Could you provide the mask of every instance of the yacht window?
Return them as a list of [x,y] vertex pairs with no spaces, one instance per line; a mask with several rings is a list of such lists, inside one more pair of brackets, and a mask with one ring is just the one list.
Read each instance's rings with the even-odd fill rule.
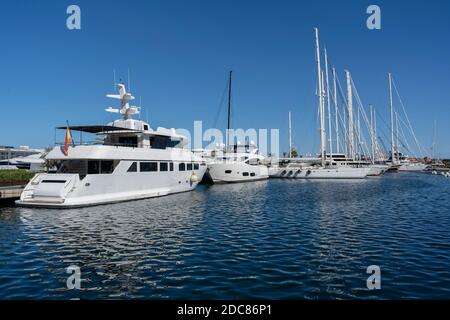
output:
[[179,171],[185,171],[185,163],[180,163],[179,166]]
[[101,173],[104,174],[109,174],[113,172],[114,170],[114,161],[112,160],[102,160],[101,162],[100,160],[101,166]]
[[144,125],[143,127],[146,132],[148,129],[148,125]]
[[57,163],[58,171],[58,173],[67,173],[78,174],[81,176],[79,177],[84,177],[86,175],[87,169],[87,161],[83,160],[65,160],[61,163]]
[[170,164],[170,171],[174,171],[174,166],[172,162]]
[[194,165],[194,170],[199,170],[199,165],[200,164],[196,163]]
[[119,146],[132,147],[137,147],[137,138],[136,136],[132,137],[134,136],[129,137],[125,136],[124,138],[123,136],[118,138],[119,144]]
[[64,183],[67,181],[65,180],[42,180],[41,183]]
[[158,170],[158,166],[157,162],[141,162],[140,165],[140,171],[143,172],[154,172]]
[[255,173],[253,172],[249,174],[251,175],[250,176],[254,177],[255,175]]
[[160,171],[168,171],[168,163],[166,162],[160,162]]
[[245,176],[249,176],[249,173],[247,172],[243,172],[242,175]]
[[187,169],[188,171],[192,170],[192,166],[193,168],[192,163],[188,163],[187,165]]
[[88,163],[88,174],[99,174],[100,172],[100,161],[96,160],[89,160]]
[[232,170],[225,170],[225,174],[231,174],[232,172]]
[[172,140],[171,137],[165,136],[155,135],[150,137],[150,144],[152,148],[157,149],[175,148],[179,143],[180,145],[180,140]]
[[137,162],[133,162],[127,171],[128,172],[137,172]]

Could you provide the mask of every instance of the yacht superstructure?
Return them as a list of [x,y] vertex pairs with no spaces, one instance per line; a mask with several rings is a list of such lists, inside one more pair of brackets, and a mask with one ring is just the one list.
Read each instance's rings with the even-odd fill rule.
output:
[[193,190],[206,172],[206,161],[183,148],[186,143],[186,138],[176,133],[175,129],[158,128],[154,130],[144,121],[132,119],[132,116],[139,113],[139,107],[130,106],[128,102],[135,98],[125,90],[124,84],[117,84],[119,95],[106,95],[110,98],[119,99],[121,103],[121,109],[109,108],[105,111],[122,114],[122,118],[106,125],[76,126],[59,127],[70,133],[75,131],[95,135],[97,140],[92,143],[82,142],[76,144],[72,141],[64,146],[55,146],[47,155],[45,159],[57,165],[57,173],[43,173],[35,175],[24,189],[17,204],[22,206],[43,207],[74,207],[94,205],[122,201],[155,197]]

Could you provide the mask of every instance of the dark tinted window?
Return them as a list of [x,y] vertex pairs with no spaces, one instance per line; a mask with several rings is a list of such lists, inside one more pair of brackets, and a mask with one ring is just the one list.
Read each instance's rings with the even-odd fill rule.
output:
[[122,146],[133,147],[137,147],[137,137],[119,137],[119,145]]
[[109,174],[113,172],[114,170],[114,162],[112,160],[108,160],[106,161],[102,160],[101,163],[101,173],[104,174]]
[[140,165],[140,171],[143,172],[153,172],[158,170],[158,166],[157,162],[141,162]]
[[255,176],[255,173],[253,172],[249,175],[253,177]]
[[185,163],[180,163],[179,166],[179,171],[185,171]]
[[160,165],[160,171],[168,171],[168,163],[166,162],[161,162]]
[[192,163],[188,163],[187,165],[187,169],[188,171],[192,170],[192,166],[193,168]]
[[133,162],[127,171],[128,172],[137,172],[137,162]]
[[199,170],[199,165],[200,164],[196,163],[194,165],[194,170]]
[[100,172],[100,161],[96,160],[91,160],[89,161],[88,162],[88,174],[99,174]]
[[170,171],[174,171],[174,167],[173,163],[170,163]]
[[247,172],[243,172],[242,175],[245,176],[249,176],[249,173]]
[[231,174],[232,172],[232,170],[225,170],[226,175],[227,174]]

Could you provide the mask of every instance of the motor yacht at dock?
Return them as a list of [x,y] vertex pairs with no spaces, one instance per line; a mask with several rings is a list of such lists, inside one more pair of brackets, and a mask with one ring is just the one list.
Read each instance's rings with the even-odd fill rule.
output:
[[207,180],[214,183],[224,183],[247,182],[268,179],[269,175],[268,167],[263,156],[259,152],[254,141],[248,141],[244,144],[238,141],[235,143],[230,143],[231,117],[231,95],[232,73],[230,70],[228,84],[228,111],[227,140],[226,144],[219,144],[212,150],[201,151],[204,158],[208,160],[208,170],[206,174]]
[[[122,118],[105,125],[77,126],[58,127],[67,131],[64,146],[57,145],[46,155],[46,160],[56,165],[58,169],[56,173],[43,173],[35,175],[25,188],[16,204],[21,206],[61,208],[66,207],[76,207],[155,197],[193,190],[202,178],[206,170],[206,161],[183,147],[188,143],[186,137],[177,134],[175,130],[158,127],[155,131],[144,121],[133,119],[132,116],[140,112],[139,108],[128,104],[134,97],[126,91],[124,84],[117,84],[119,94],[107,95],[107,97],[120,100],[120,108],[109,108],[105,111],[121,114]],[[74,143],[71,132],[77,132],[96,135],[96,140],[92,143],[86,142]]]
[[213,183],[222,183],[245,182],[269,179],[269,172],[265,157],[260,154],[254,142],[250,140],[250,143],[244,145],[239,142],[233,146],[229,147],[228,149],[223,145],[213,150],[208,150],[203,152],[203,157],[208,160],[207,164],[208,170],[206,174]]

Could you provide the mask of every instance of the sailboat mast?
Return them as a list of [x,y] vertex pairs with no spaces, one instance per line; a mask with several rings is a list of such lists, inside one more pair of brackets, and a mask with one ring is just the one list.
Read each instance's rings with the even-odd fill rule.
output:
[[380,157],[380,153],[381,153],[378,146],[377,126],[376,115],[376,111],[374,108],[374,114],[373,112],[374,120],[374,133],[375,145],[376,155],[379,159]]
[[322,91],[322,98],[321,117],[321,129],[322,127],[321,131],[321,142],[323,145],[323,156],[326,164],[326,137],[325,116],[325,74],[323,70],[321,71]]
[[396,129],[396,147],[397,159],[399,163],[400,161],[399,144],[399,135],[398,118],[398,112],[395,112]]
[[343,123],[344,131],[343,135],[344,139],[344,152],[346,153],[346,157],[349,157],[350,154],[348,146],[348,138],[347,121],[347,115],[346,110],[344,105],[343,110]]
[[360,109],[358,106],[357,111],[357,144],[356,151],[358,154],[358,158],[360,161],[361,155],[361,137],[360,132],[361,134],[360,117]]
[[328,122],[329,138],[329,142],[330,162],[330,166],[332,162],[332,128],[331,115],[330,98],[329,77],[328,66],[328,62],[327,51],[325,47],[324,51],[325,55],[325,68],[326,80],[326,84],[327,92],[326,90],[327,102]]
[[371,104],[370,107],[370,124],[371,140],[372,158],[372,163],[375,163],[375,149],[374,132],[374,123],[373,108]]
[[320,130],[321,132],[321,154],[322,166],[325,166],[325,150],[326,140],[324,124],[324,119],[323,115],[324,107],[323,99],[322,78],[321,65],[320,58],[319,35],[318,28],[315,28],[316,50],[317,73],[318,81],[319,106],[320,116],[321,122],[320,120],[321,126]]
[[437,154],[436,149],[437,145],[436,138],[437,134],[436,133],[436,120],[434,120],[433,131],[433,135],[432,152],[432,161],[434,161],[434,163],[437,159],[436,154]]
[[340,152],[339,147],[339,134],[338,115],[337,95],[336,80],[336,72],[334,66],[332,70],[333,74],[333,83],[334,99],[335,119],[335,125],[336,145],[336,152],[339,153]]
[[389,80],[389,90],[390,104],[390,108],[391,128],[391,152],[392,164],[396,163],[395,162],[394,151],[394,122],[393,107],[392,88],[392,77],[391,73],[388,74]]
[[346,70],[347,90],[348,112],[348,127],[349,143],[349,147],[350,155],[351,159],[355,160],[354,146],[353,117],[353,101],[351,83],[351,78],[350,71]]
[[232,71],[230,71],[229,74],[228,94],[228,113],[227,124],[226,143],[227,151],[229,146],[230,141],[230,137],[231,121],[231,95],[232,77]]
[[289,158],[292,158],[292,142],[291,127],[292,129],[291,124],[291,113],[289,110],[289,118],[288,116],[289,124],[288,122],[289,128]]

